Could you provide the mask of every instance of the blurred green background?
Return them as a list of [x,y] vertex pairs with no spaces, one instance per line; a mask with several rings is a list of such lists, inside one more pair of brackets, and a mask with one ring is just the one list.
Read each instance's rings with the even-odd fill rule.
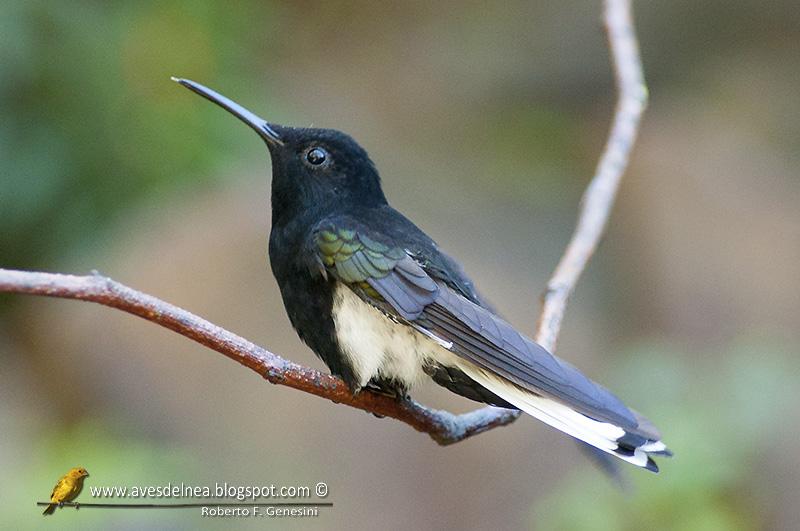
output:
[[[266,384],[252,372],[179,336],[119,312],[80,302],[0,295],[0,460],[3,527],[18,529],[49,527],[319,529],[641,529],[698,530],[795,529],[800,521],[800,330],[800,182],[796,171],[800,149],[800,12],[795,1],[683,1],[638,4],[636,14],[651,103],[604,242],[580,284],[567,315],[559,353],[653,419],[676,454],[658,476],[627,469],[629,488],[621,492],[588,462],[568,438],[529,418],[445,449],[404,425]],[[531,333],[543,287],[572,229],[577,205],[606,137],[615,97],[598,2],[214,2],[208,1],[68,2],[9,0],[0,5],[0,267],[83,273],[95,269],[210,319],[290,359],[322,368],[290,328],[266,261],[270,175],[263,143],[240,122],[168,80],[173,74],[204,82],[278,124],[331,126],[351,133],[368,149],[381,171],[389,199],[465,264],[484,292],[514,324]],[[46,499],[56,479],[74,465],[89,469],[87,485],[236,484],[328,484],[334,507],[313,520],[208,520],[197,512],[62,510],[46,521],[33,502]],[[427,385],[414,396],[436,407],[465,412],[474,404]]]

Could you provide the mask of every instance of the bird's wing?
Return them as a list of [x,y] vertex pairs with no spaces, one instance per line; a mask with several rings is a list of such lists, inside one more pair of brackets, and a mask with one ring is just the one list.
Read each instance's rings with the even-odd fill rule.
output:
[[632,413],[610,392],[591,381],[567,363],[555,357],[488,310],[470,301],[434,277],[403,249],[350,218],[340,217],[320,223],[312,233],[313,246],[316,250],[318,268],[349,286],[369,302],[433,333],[442,340],[455,344],[454,352],[480,367],[531,391],[553,397],[596,419],[605,420],[633,429],[638,425]]
[[[510,324],[451,288],[432,270],[423,268],[424,262],[390,239],[349,217],[341,216],[323,221],[313,229],[307,247],[313,258],[310,263],[312,271],[332,276],[350,287],[364,300],[437,339],[459,358],[470,362],[458,367],[490,391],[525,411],[574,436],[617,455],[617,447],[623,445],[631,452],[641,447],[646,449],[628,460],[642,466],[650,466],[651,462],[645,452],[665,450],[656,431],[623,404],[616,396],[514,329]],[[593,430],[603,434],[597,438]]]
[[60,478],[54,487],[51,493],[51,497],[50,497],[52,501],[64,501],[62,500],[54,500],[57,493],[61,494],[64,485],[67,479],[67,476],[63,476],[65,477]]
[[417,319],[426,306],[434,302],[439,287],[405,251],[380,235],[369,231],[366,227],[347,217],[340,217],[323,221],[314,228],[308,244],[311,272],[318,272],[326,276],[330,274],[343,283],[349,286],[364,299],[409,321]]

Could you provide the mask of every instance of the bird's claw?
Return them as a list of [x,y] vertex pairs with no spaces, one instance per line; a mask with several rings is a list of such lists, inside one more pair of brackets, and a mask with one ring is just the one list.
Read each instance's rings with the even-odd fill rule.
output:
[[362,389],[366,389],[376,394],[389,397],[401,402],[411,399],[406,391],[394,386],[390,385],[377,383],[373,381],[369,381]]

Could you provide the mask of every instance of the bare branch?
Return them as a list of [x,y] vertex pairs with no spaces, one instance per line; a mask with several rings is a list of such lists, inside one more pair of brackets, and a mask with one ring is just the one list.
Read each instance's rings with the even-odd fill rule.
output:
[[399,401],[387,396],[365,391],[354,396],[339,378],[293,363],[191,313],[154,297],[137,291],[98,274],[83,276],[19,271],[0,269],[0,292],[19,293],[90,301],[128,312],[172,330],[214,350],[255,371],[272,383],[290,387],[381,416],[395,418],[429,435],[440,444],[449,444],[508,423],[518,416],[517,412],[492,408],[491,413],[481,410],[461,415],[429,409],[413,401]]
[[640,120],[646,106],[648,93],[644,80],[642,66],[632,18],[630,0],[605,0],[604,21],[610,46],[618,94],[618,99],[610,134],[592,180],[584,193],[576,229],[547,286],[535,337],[536,341],[550,351],[554,352],[567,303],[579,278],[596,248],[605,230],[621,179],[626,168],[638,131]]
[[[596,248],[605,230],[618,189],[637,135],[641,117],[646,107],[648,94],[644,79],[642,66],[632,18],[630,0],[605,0],[604,20],[611,53],[618,95],[614,118],[609,136],[593,177],[583,196],[576,228],[564,253],[550,279],[543,297],[543,303],[534,338],[536,342],[551,352],[555,351],[567,303],[579,279]],[[500,414],[498,408],[484,407],[485,415]]]
[[[293,363],[187,311],[97,274],[79,276],[0,269],[0,292],[28,294],[90,301],[128,312],[172,330],[220,353],[257,372],[271,383],[283,385],[381,416],[394,418],[428,434],[440,444],[447,445],[512,422],[519,416],[519,412],[488,406],[462,415],[427,408],[411,400],[401,401],[366,390],[354,396],[339,378]],[[554,351],[567,301],[602,235],[636,136],[641,115],[646,105],[647,94],[631,17],[629,0],[606,0],[605,19],[619,94],[611,132],[595,174],[584,195],[576,229],[569,244],[548,285],[535,339],[550,351]]]

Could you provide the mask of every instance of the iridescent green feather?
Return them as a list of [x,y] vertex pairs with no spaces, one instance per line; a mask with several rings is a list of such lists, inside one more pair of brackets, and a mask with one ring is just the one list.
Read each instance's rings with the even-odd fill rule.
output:
[[388,275],[398,262],[406,256],[405,252],[400,248],[387,246],[353,230],[330,225],[323,229],[318,231],[316,237],[320,258],[323,264],[336,275],[339,280],[348,284],[356,284],[365,290],[369,289],[370,295],[377,295],[366,281],[370,279],[380,279]]

